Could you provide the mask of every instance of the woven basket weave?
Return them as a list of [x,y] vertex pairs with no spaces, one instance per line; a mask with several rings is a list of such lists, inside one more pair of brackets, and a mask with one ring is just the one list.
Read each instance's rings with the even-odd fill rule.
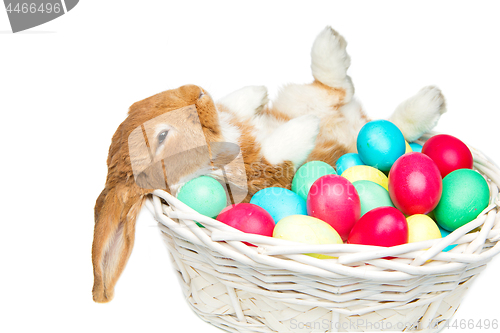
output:
[[[470,285],[494,255],[500,252],[500,198],[499,194],[500,170],[480,152],[471,148],[474,158],[474,168],[484,176],[490,187],[490,205],[473,221],[456,230],[444,238],[386,248],[380,247],[348,244],[326,245],[308,245],[256,235],[243,233],[211,218],[199,214],[166,192],[159,190],[154,192],[147,205],[157,221],[173,260],[185,296],[191,307],[204,320],[228,332],[336,332],[397,331],[436,332],[444,328],[447,320],[452,317]],[[319,253],[331,255],[339,259],[317,259],[302,253]],[[449,252],[441,251],[450,244],[459,244]],[[246,246],[242,241],[251,242],[259,247]],[[202,224],[207,228],[200,228],[194,221]],[[424,136],[422,143],[434,133]],[[394,259],[385,259],[388,255]]]

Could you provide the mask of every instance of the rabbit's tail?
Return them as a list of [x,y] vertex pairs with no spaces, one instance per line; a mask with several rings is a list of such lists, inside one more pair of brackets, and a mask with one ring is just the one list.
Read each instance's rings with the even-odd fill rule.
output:
[[329,26],[325,27],[315,39],[311,52],[311,65],[312,73],[316,81],[335,90],[345,90],[345,96],[342,103],[347,104],[351,99],[354,93],[354,88],[351,79],[347,74],[347,69],[349,68],[351,60],[346,50],[347,43],[343,36]]
[[133,189],[123,186],[118,186],[111,188],[105,188],[97,200],[95,208],[95,217],[94,238],[92,246],[92,256],[94,276],[94,283],[92,293],[95,302],[104,303],[112,300],[114,293],[114,287],[127,262],[132,250],[135,236],[135,223],[145,199],[144,195],[140,193],[131,193]]

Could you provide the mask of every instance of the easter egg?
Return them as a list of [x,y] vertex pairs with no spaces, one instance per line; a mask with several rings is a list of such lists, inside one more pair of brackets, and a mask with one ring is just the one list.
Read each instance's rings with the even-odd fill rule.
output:
[[408,239],[408,225],[404,215],[397,209],[393,207],[379,207],[368,212],[359,219],[350,232],[347,242],[350,244],[359,244],[389,247],[407,243]]
[[248,203],[240,203],[230,206],[225,209],[217,216],[217,220],[243,232],[272,237],[272,236],[275,225],[274,221],[269,213],[262,208],[256,205]]
[[469,169],[459,169],[448,174],[443,180],[443,193],[441,199],[434,212],[436,220],[440,227],[449,231],[453,231],[467,223],[473,220],[488,206],[490,194],[488,185],[485,179],[476,171]]
[[353,166],[360,165],[365,165],[361,159],[358,154],[354,153],[343,154],[337,161],[336,164],[336,168],[337,174],[341,175],[344,171]]
[[293,178],[291,187],[292,191],[296,193],[306,201],[308,193],[311,186],[316,180],[322,176],[329,174],[336,174],[335,168],[326,163],[321,161],[311,161],[306,163],[299,168]]
[[379,170],[369,166],[363,165],[359,165],[357,166],[353,166],[344,171],[341,176],[347,179],[352,183],[361,180],[368,180],[376,183],[380,185],[386,189],[388,189],[388,179],[386,175]]
[[410,143],[409,142],[410,148],[411,148],[413,152],[421,152],[422,150],[422,146],[420,144],[416,143],[412,143],[414,142]]
[[346,178],[336,175],[324,175],[314,182],[310,189],[307,201],[307,209],[308,215],[318,218],[332,226],[339,234],[343,240],[346,240],[354,224],[360,218],[360,199],[354,186]]
[[439,169],[443,178],[451,172],[458,169],[472,169],[473,165],[473,157],[468,147],[460,140],[450,135],[440,134],[441,135],[436,135],[427,140],[422,148],[422,152],[431,158],[435,162]]
[[307,213],[306,201],[304,199],[294,192],[284,188],[274,187],[266,188],[259,191],[251,198],[250,203],[261,207],[267,211],[272,217],[275,223],[276,223],[283,218],[290,215],[306,215]]
[[[300,215],[291,215],[279,221],[274,228],[273,237],[286,240],[314,245],[325,244],[341,244],[343,243],[341,238],[335,229],[325,222],[313,217]],[[320,259],[328,259],[334,257],[320,254],[307,254]]]
[[354,187],[355,187],[360,199],[361,211],[361,216],[373,209],[378,207],[389,206],[394,207],[389,195],[388,191],[380,185],[376,183],[370,181],[364,180],[360,180],[353,183]]
[[[441,234],[441,237],[444,238],[450,234],[450,232],[438,226]],[[447,252],[451,250],[452,249],[458,245],[456,244],[452,244],[454,245],[450,245],[443,249],[443,252]]]
[[216,217],[222,209],[226,207],[227,201],[226,193],[224,187],[216,180],[207,176],[200,176],[189,181],[181,187],[177,195],[178,199],[199,213],[212,218]]
[[405,153],[406,148],[404,136],[397,126],[386,120],[376,120],[366,123],[361,129],[357,138],[357,151],[362,161],[367,165],[372,166],[382,171],[388,171],[396,160]]
[[405,139],[405,154],[413,151],[411,147],[407,141]]
[[434,162],[426,155],[416,152],[412,152],[402,156],[396,161],[391,169],[389,176],[389,193],[392,201],[397,208],[407,215],[422,214],[427,214],[437,206],[442,194],[442,180],[439,170]]
[[416,214],[411,216],[407,217],[408,229],[408,243],[410,243],[428,240],[441,238],[441,233],[438,226],[429,216],[421,214]]

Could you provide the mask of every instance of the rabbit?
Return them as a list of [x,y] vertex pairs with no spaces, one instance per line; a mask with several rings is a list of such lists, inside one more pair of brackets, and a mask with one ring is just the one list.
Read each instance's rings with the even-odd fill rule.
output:
[[[133,248],[136,219],[148,195],[155,189],[163,189],[175,196],[184,183],[202,174],[207,174],[222,182],[229,181],[236,188],[245,189],[239,201],[246,202],[260,189],[273,186],[289,188],[295,171],[307,161],[320,160],[334,166],[337,159],[343,154],[356,151],[356,137],[361,127],[370,120],[355,97],[351,79],[346,73],[350,63],[345,39],[330,27],[326,27],[314,41],[311,54],[313,82],[308,84],[289,84],[282,88],[274,102],[270,104],[266,88],[262,86],[250,86],[242,88],[215,102],[206,90],[195,85],[188,85],[165,91],[135,103],[129,109],[127,118],[121,123],[112,139],[107,160],[108,170],[105,186],[96,202],[92,257],[94,276],[93,301],[102,303],[113,300],[115,285],[124,268]],[[438,88],[430,86],[425,88],[399,105],[389,119],[399,127],[408,141],[412,141],[433,128],[446,109],[443,95]],[[222,147],[226,143],[236,144],[239,150],[231,156]],[[216,160],[222,161],[218,167],[213,167]]]

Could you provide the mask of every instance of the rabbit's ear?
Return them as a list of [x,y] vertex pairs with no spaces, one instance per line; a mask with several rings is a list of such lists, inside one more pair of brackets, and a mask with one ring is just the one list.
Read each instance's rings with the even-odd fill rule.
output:
[[94,236],[92,248],[92,256],[94,275],[93,298],[95,302],[104,303],[112,300],[114,293],[114,287],[118,279],[124,268],[133,248],[136,218],[140,211],[144,200],[144,196],[130,188],[120,184],[112,188],[105,188],[97,200],[95,208],[95,219]]

